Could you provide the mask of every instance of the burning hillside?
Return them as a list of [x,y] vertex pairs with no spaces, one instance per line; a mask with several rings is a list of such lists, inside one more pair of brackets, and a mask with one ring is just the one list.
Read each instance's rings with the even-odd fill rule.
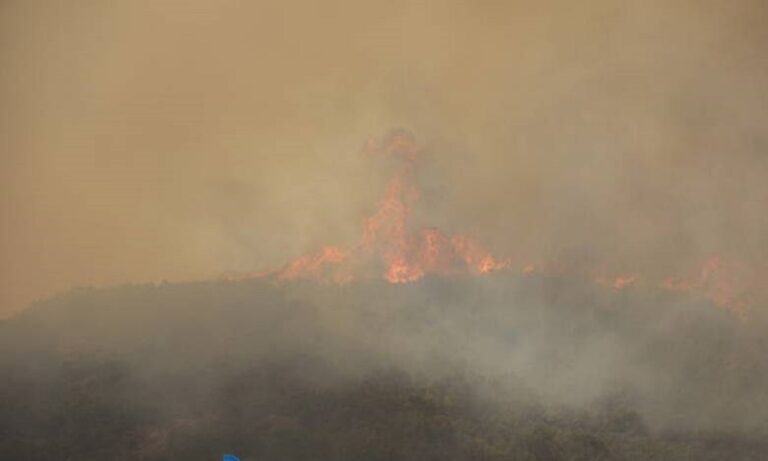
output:
[[[751,306],[758,284],[754,271],[743,264],[715,256],[706,257],[699,267],[684,275],[651,276],[633,272],[623,273],[607,270],[605,263],[594,267],[575,267],[555,261],[535,262],[494,255],[478,239],[466,234],[448,235],[434,227],[415,228],[413,216],[418,210],[420,191],[414,180],[423,149],[407,130],[396,130],[378,139],[370,139],[362,150],[366,155],[396,162],[395,172],[388,182],[373,214],[362,221],[362,234],[358,243],[350,248],[330,245],[300,257],[277,270],[255,275],[280,282],[303,279],[342,284],[365,279],[382,279],[395,284],[416,282],[426,276],[480,276],[504,270],[521,275],[542,274],[587,280],[606,289],[620,291],[635,286],[642,286],[646,289],[667,291],[706,299],[744,319]],[[253,275],[231,274],[228,278],[246,278]]]
[[763,317],[743,323],[761,285],[751,267],[713,256],[688,274],[666,277],[612,269],[606,264],[591,265],[496,256],[475,237],[417,226],[420,193],[415,180],[422,150],[409,132],[397,131],[366,145],[364,151],[396,166],[373,213],[362,221],[362,235],[352,247],[326,246],[265,274],[230,276],[242,280],[136,286],[76,291],[43,303],[0,327],[0,374],[11,378],[0,384],[0,428],[17,427],[0,444],[0,459],[45,459],[53,451],[68,459],[213,459],[223,450],[241,453],[244,459],[325,460],[391,459],[529,459],[534,460],[757,459],[765,452],[768,379]]
[[405,283],[417,281],[426,275],[435,274],[443,275],[467,273],[484,274],[508,268],[511,261],[496,258],[476,240],[466,235],[446,235],[436,228],[413,229],[411,216],[418,201],[420,194],[412,179],[419,157],[420,148],[410,133],[401,130],[393,132],[379,141],[371,140],[366,146],[365,151],[370,155],[387,157],[400,162],[395,174],[390,180],[374,214],[363,221],[363,232],[360,242],[351,249],[329,246],[322,248],[319,252],[298,258],[273,275],[279,280],[291,280],[304,278],[323,279],[342,283],[366,277],[383,278],[391,283]]

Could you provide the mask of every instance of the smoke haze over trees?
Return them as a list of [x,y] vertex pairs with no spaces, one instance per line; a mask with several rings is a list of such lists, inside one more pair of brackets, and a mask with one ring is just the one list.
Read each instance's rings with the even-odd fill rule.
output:
[[[214,459],[229,451],[245,460],[759,460],[768,452],[768,63],[768,3],[764,0],[587,0],[264,1],[142,0],[126,2],[3,0],[0,11],[0,460]],[[406,141],[407,149],[387,149],[386,140]]]
[[214,459],[225,451],[236,451],[246,459],[530,459],[534,460],[625,459],[758,459],[766,448],[768,370],[764,324],[747,324],[712,304],[663,293],[651,295],[640,290],[613,292],[568,279],[500,274],[481,279],[429,278],[416,285],[393,285],[377,280],[344,286],[294,283],[279,287],[260,281],[125,286],[108,290],[79,290],[38,305],[0,325],[0,366],[3,378],[0,393],[0,455],[4,459],[50,459],[50,453],[62,454],[59,459]]

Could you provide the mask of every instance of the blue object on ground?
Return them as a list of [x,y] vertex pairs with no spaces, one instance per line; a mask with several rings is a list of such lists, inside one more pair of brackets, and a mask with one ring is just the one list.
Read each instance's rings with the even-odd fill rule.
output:
[[233,455],[228,454],[224,454],[223,456],[223,460],[221,461],[239,461],[241,460],[237,457]]

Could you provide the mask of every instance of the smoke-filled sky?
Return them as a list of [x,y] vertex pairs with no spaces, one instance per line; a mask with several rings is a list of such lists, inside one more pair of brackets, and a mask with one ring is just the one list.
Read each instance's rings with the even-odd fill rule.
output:
[[472,232],[499,254],[522,258],[575,258],[608,263],[628,272],[683,269],[714,253],[756,264],[768,256],[768,153],[768,4],[761,0],[713,1],[348,1],[257,1],[146,0],[127,2],[3,0],[0,11],[0,316],[71,286],[207,278],[228,270],[257,271],[271,268],[321,244],[355,242],[362,217],[370,214],[386,178],[387,165],[360,152],[366,140],[400,126],[411,130],[426,148],[421,165],[423,219],[451,231]]

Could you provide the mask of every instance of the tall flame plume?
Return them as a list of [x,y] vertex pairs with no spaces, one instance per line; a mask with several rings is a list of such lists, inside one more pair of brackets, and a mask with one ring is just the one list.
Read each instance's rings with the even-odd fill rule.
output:
[[714,304],[744,318],[751,306],[756,279],[745,265],[725,260],[717,255],[706,259],[699,269],[686,276],[674,276],[656,280],[633,273],[610,274],[604,267],[563,272],[558,264],[546,264],[521,261],[513,267],[511,259],[494,256],[475,238],[463,234],[447,235],[434,227],[414,228],[412,221],[413,210],[420,197],[419,191],[414,185],[414,171],[423,151],[410,132],[403,130],[396,130],[378,140],[372,139],[367,142],[364,149],[370,155],[393,159],[398,166],[388,182],[373,214],[362,220],[362,234],[357,244],[351,247],[325,246],[314,252],[301,256],[277,270],[254,275],[282,282],[305,279],[343,284],[362,279],[381,279],[394,284],[413,283],[429,275],[451,276],[456,275],[483,275],[501,271],[514,271],[524,276],[539,275],[565,276],[585,278],[598,286],[617,292],[641,285],[669,292],[707,299]]
[[[509,261],[496,258],[475,239],[465,235],[446,235],[436,228],[413,229],[411,222],[412,211],[420,195],[412,180],[414,172],[421,150],[410,133],[400,130],[387,135],[380,141],[370,140],[365,147],[370,154],[391,157],[399,162],[397,170],[389,182],[375,212],[363,220],[361,241],[351,249],[332,246],[322,248],[319,252],[301,257],[285,266],[274,275],[279,280],[291,280],[308,278],[345,282],[368,276],[382,278],[391,283],[407,283],[416,281],[429,274],[439,274],[444,275],[466,273],[484,274],[508,268]],[[374,268],[372,275],[367,268]]]

